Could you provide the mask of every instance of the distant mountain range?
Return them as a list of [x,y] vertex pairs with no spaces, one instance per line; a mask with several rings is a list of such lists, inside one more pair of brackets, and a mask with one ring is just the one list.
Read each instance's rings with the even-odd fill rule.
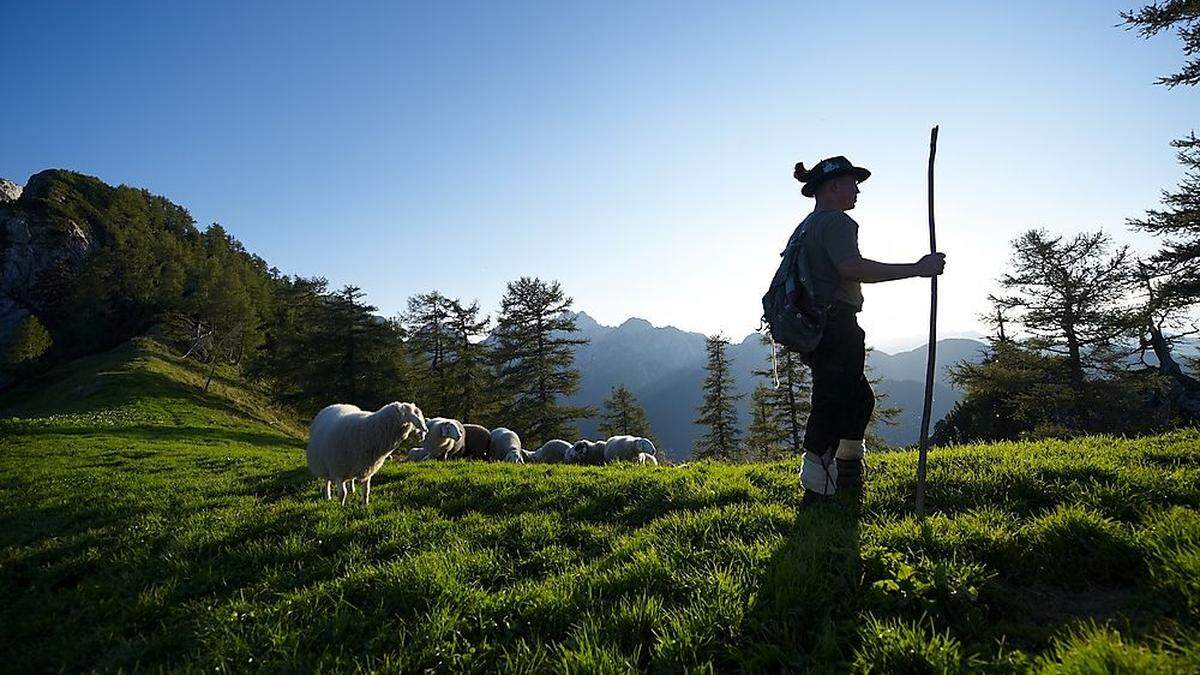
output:
[[[575,315],[579,335],[589,342],[577,348],[575,363],[582,373],[581,387],[570,403],[600,407],[613,388],[624,383],[644,406],[653,429],[667,453],[674,459],[686,458],[702,429],[693,423],[699,405],[705,362],[705,335],[669,327],[656,327],[645,320],[634,317],[615,327],[601,325],[583,311]],[[882,429],[882,435],[890,444],[902,446],[917,443],[925,377],[925,346],[891,355],[874,349],[868,357],[875,377],[881,378],[877,388],[888,395],[890,404],[903,409],[898,426]],[[948,339],[938,341],[938,371],[935,378],[933,420],[941,419],[961,396],[946,380],[946,367],[964,359],[979,360],[985,348],[984,342],[966,339]],[[748,394],[738,407],[743,429],[749,424],[749,393],[753,390],[756,378],[751,372],[769,367],[770,347],[761,343],[758,334],[751,334],[728,348],[737,390]],[[594,438],[598,419],[580,421],[581,433]]]

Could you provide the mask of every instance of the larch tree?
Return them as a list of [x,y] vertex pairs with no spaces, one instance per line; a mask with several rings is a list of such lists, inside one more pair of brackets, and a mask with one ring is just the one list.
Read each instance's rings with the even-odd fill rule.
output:
[[698,439],[694,454],[697,459],[731,459],[737,456],[741,440],[736,403],[744,395],[735,393],[734,382],[726,349],[730,341],[721,334],[707,337],[706,346],[707,358],[705,379],[703,383],[703,400],[694,423],[706,427],[707,431]]
[[1093,398],[1086,382],[1090,372],[1115,373],[1124,367],[1120,340],[1128,331],[1130,312],[1127,302],[1133,286],[1127,246],[1111,251],[1110,237],[1102,231],[1080,234],[1070,239],[1051,235],[1043,230],[1029,230],[1014,240],[1009,272],[1002,275],[999,282],[1004,294],[990,298],[997,310],[1008,312],[1013,322],[1029,336],[1026,341],[1031,349],[1065,356],[1069,388],[1073,395],[1070,412],[1080,421],[1080,428],[1086,428]]
[[453,302],[438,291],[415,294],[408,299],[407,310],[400,319],[408,338],[408,344],[412,351],[423,364],[424,375],[419,396],[422,408],[433,416],[451,416],[456,412],[451,401],[452,382],[449,371],[450,362],[456,345],[456,339],[451,321]]
[[[1148,211],[1142,218],[1130,220],[1130,226],[1159,237],[1161,248],[1137,270],[1143,292],[1143,309],[1138,327],[1143,354],[1150,349],[1155,355],[1158,369],[1168,382],[1168,398],[1182,418],[1192,423],[1200,422],[1200,383],[1180,366],[1172,351],[1179,338],[1198,331],[1192,309],[1200,302],[1200,139],[1193,133],[1172,142],[1185,173],[1176,189],[1162,193],[1162,208]],[[1176,73],[1159,78],[1158,83],[1171,88],[1181,85],[1194,86],[1200,82],[1200,4],[1194,0],[1168,0],[1121,13],[1125,25],[1147,39],[1173,29],[1181,41],[1186,60],[1182,68]]]
[[565,295],[558,282],[547,282],[537,278],[522,277],[507,285],[496,327],[494,353],[500,394],[506,399],[503,406],[504,422],[514,428],[531,447],[554,438],[575,438],[578,434],[573,421],[595,414],[591,408],[566,405],[561,400],[578,391],[581,374],[574,364],[574,349],[587,340],[571,336],[578,331],[573,314],[569,311],[573,300]]
[[480,309],[477,301],[467,305],[458,300],[451,300],[449,307],[448,325],[451,339],[449,350],[452,357],[447,369],[451,387],[450,395],[451,409],[456,418],[466,423],[477,423],[490,426],[496,411],[495,378],[491,365],[491,354],[488,344],[484,341],[491,323],[489,317],[480,315]]
[[599,433],[604,436],[630,435],[648,438],[657,445],[657,441],[652,433],[646,412],[629,389],[622,383],[613,389],[608,398],[604,401],[598,428]]
[[[775,353],[773,364],[768,354],[768,368],[754,371],[754,375],[767,379],[773,385],[761,394],[767,404],[771,419],[765,423],[779,430],[780,435],[777,442],[791,454],[797,456],[803,453],[803,440],[808,418],[811,411],[811,381],[809,369],[801,360],[798,354],[782,348]],[[755,435],[752,428],[747,441],[748,446]],[[764,344],[770,344],[770,339],[764,336],[762,340]],[[778,387],[773,386],[777,375]]]
[[741,456],[744,461],[767,461],[780,458],[784,455],[785,430],[778,423],[777,411],[772,404],[772,395],[775,390],[770,386],[759,382],[751,394],[751,418]]

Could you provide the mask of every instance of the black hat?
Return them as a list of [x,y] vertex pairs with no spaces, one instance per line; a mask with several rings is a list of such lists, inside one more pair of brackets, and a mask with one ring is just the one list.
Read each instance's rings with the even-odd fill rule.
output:
[[795,178],[803,183],[802,194],[808,197],[813,197],[821,184],[830,179],[840,176],[850,174],[854,175],[858,182],[864,181],[872,174],[869,170],[855,166],[842,155],[830,158],[824,159],[810,170],[805,169],[803,163],[796,163],[794,174]]

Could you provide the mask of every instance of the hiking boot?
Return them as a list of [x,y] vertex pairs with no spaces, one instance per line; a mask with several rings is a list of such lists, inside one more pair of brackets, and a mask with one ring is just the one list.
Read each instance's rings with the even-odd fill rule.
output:
[[841,493],[851,491],[861,492],[863,487],[863,467],[864,463],[862,459],[845,460],[841,459],[836,459],[837,468],[836,479],[837,492]]
[[810,508],[817,505],[830,503],[831,497],[811,490],[805,489],[799,508],[802,509]]

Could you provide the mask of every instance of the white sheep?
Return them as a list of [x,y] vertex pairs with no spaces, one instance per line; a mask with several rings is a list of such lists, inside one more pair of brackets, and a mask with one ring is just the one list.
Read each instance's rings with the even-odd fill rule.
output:
[[606,462],[619,461],[636,461],[639,454],[657,455],[656,450],[652,442],[645,438],[626,435],[612,436],[605,442],[604,458]]
[[594,442],[589,440],[580,440],[575,443],[570,450],[565,453],[565,459],[567,463],[578,464],[599,465],[604,463],[605,441]]
[[566,453],[570,451],[573,446],[569,442],[559,439],[555,439],[546,442],[535,452],[532,455],[531,461],[535,463],[562,463],[565,459]]
[[332,484],[336,481],[339,485],[342,505],[346,502],[349,484],[357,480],[364,484],[364,505],[369,504],[370,480],[398,445],[414,432],[424,435],[428,429],[421,410],[411,403],[392,402],[373,413],[366,413],[354,405],[337,404],[326,407],[315,416],[310,427],[310,437],[306,452],[308,467],[313,476],[325,479],[325,499],[332,499]]
[[532,463],[534,462],[534,453],[521,448],[515,448],[511,450],[504,456],[503,461],[508,462],[521,464]]
[[460,456],[464,451],[466,434],[462,423],[455,419],[437,417],[427,420],[428,432],[424,439],[422,447],[427,450],[429,458],[442,460]]
[[491,431],[490,438],[490,452],[492,457],[501,458],[505,461],[510,461],[509,456],[514,450],[521,449],[521,442],[519,436],[512,430],[503,427],[499,427]]

